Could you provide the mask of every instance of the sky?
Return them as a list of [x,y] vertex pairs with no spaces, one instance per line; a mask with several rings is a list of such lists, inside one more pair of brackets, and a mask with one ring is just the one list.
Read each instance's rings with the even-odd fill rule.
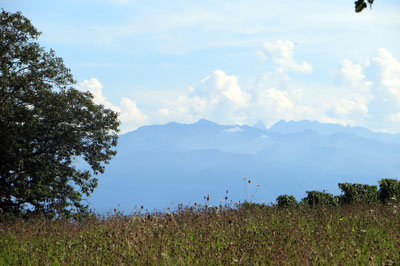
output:
[[144,0],[0,0],[0,7],[9,12],[21,11],[42,34],[38,42],[48,49],[52,48],[71,70],[77,82],[75,86],[81,90],[89,90],[95,97],[95,102],[120,113],[121,133],[127,132],[147,124],[162,124],[170,122],[193,123],[200,119],[206,119],[222,124],[255,124],[261,120],[267,127],[280,120],[311,120],[364,127],[377,131],[400,133],[400,0],[376,0],[372,7],[358,14],[354,13],[354,0],[306,0],[300,1],[240,0],[170,0],[166,1]]

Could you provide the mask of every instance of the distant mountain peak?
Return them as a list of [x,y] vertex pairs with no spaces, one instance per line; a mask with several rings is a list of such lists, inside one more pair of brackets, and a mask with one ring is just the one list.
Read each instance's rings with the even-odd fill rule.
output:
[[358,136],[370,138],[375,136],[376,134],[369,129],[357,126],[344,126],[339,124],[318,122],[318,121],[303,120],[299,121],[289,121],[281,120],[276,123],[269,129],[271,132],[275,132],[283,134],[291,134],[309,130],[314,131],[320,134],[329,135],[339,133],[345,133]]
[[204,119],[200,119],[194,124],[217,124],[209,120]]
[[263,122],[262,120],[259,120],[257,123],[252,126],[252,127],[263,130],[266,130],[267,128]]
[[222,126],[220,125],[219,124],[209,120],[203,119],[201,119],[196,122],[190,125],[197,127],[205,128],[210,127],[218,127]]

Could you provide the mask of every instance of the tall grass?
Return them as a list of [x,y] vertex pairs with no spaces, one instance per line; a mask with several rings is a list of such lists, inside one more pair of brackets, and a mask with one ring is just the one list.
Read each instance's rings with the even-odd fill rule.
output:
[[400,218],[397,204],[366,206],[368,205],[322,206],[313,208],[306,206],[283,208],[246,203],[236,208],[227,206],[218,208],[198,207],[181,208],[171,213],[139,214],[128,216],[116,213],[106,218],[94,217],[82,223],[63,221],[52,222],[47,220],[24,221],[20,220],[13,223],[0,225],[0,265],[7,265],[286,265],[400,265]]

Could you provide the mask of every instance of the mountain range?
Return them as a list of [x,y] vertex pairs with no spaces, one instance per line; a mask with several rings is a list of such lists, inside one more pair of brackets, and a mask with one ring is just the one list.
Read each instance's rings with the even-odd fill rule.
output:
[[210,204],[218,205],[223,202],[228,190],[228,201],[236,202],[247,200],[270,203],[280,194],[294,194],[298,200],[305,196],[305,190],[325,190],[338,195],[337,182],[354,182],[366,184],[375,184],[382,178],[396,178],[400,170],[400,134],[374,132],[362,127],[353,127],[310,121],[280,121],[268,129],[260,122],[253,126],[243,125],[222,125],[206,120],[199,120],[196,124],[182,124],[173,122],[163,125],[151,125],[141,127],[134,131],[121,135],[117,148],[118,154],[106,168],[105,174],[98,176],[99,185],[89,200],[91,207],[102,213],[115,208],[128,213],[142,206],[151,211],[173,209],[179,204],[187,205],[196,203],[205,204],[204,196],[210,195]]

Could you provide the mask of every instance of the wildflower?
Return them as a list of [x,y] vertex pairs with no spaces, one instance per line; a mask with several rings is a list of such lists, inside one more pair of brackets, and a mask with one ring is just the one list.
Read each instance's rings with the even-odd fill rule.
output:
[[343,221],[343,218],[338,219],[341,221]]

